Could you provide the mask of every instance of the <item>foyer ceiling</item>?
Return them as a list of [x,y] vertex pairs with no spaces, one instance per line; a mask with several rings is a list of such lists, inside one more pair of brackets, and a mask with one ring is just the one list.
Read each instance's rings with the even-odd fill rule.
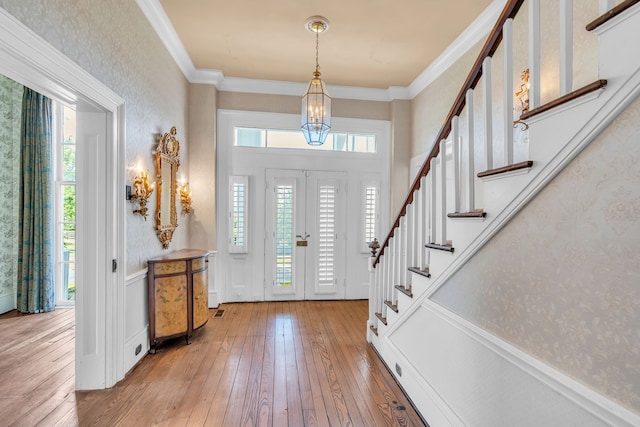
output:
[[386,89],[390,86],[408,86],[491,4],[492,0],[209,0],[159,0],[196,68],[220,70],[228,77],[299,82],[310,81],[315,65],[315,35],[304,28],[305,19],[313,15],[322,15],[329,19],[331,28],[320,36],[319,61],[323,78],[328,84]]

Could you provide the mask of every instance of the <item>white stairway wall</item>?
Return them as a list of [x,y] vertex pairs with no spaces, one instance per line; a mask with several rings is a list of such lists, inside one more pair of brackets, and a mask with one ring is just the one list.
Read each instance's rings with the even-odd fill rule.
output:
[[[396,376],[430,425],[490,425],[494,426],[535,425],[640,425],[640,418],[636,412],[590,389],[458,316],[436,304],[430,298],[439,288],[446,289],[449,278],[489,241],[495,234],[544,187],[636,98],[640,90],[640,55],[630,55],[621,48],[637,38],[640,25],[640,6],[637,5],[600,35],[601,62],[600,77],[609,81],[606,90],[538,118],[532,125],[530,137],[531,153],[534,167],[529,174],[500,180],[476,184],[485,195],[482,206],[488,213],[486,223],[463,223],[450,221],[448,228],[456,253],[434,253],[431,257],[431,280],[414,275],[412,284],[415,297],[407,308],[403,299],[400,314],[389,317],[389,326],[378,325],[378,336],[370,334],[371,341],[392,371],[398,365],[402,374]],[[636,126],[637,118],[628,121]]]

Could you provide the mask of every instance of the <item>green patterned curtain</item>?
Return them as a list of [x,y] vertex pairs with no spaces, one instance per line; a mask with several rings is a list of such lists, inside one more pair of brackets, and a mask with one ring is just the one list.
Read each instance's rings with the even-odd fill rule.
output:
[[26,87],[24,88],[21,134],[21,162],[19,239],[17,309],[21,312],[34,313],[50,311],[55,309],[54,263],[53,256],[53,180],[52,143],[53,139],[52,126],[52,103],[50,99]]

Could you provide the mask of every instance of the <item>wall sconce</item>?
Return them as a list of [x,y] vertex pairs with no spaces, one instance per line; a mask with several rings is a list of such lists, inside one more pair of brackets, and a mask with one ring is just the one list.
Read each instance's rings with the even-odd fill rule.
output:
[[185,181],[181,181],[179,190],[180,194],[180,199],[182,207],[182,213],[185,215],[189,215],[191,212],[192,196],[191,192],[188,187],[189,183]]
[[[519,117],[523,114],[529,111],[529,70],[527,67],[521,74],[521,83],[519,88],[514,94],[518,105],[515,105],[514,108],[516,110],[516,114],[521,113],[517,116]],[[528,124],[522,121],[518,117],[518,119],[514,121],[513,126],[515,129],[519,124],[523,126],[523,131],[529,128]]]
[[153,192],[155,183],[149,184],[148,170],[140,171],[133,179],[133,191],[131,195],[131,199],[132,203],[137,202],[139,206],[138,209],[134,209],[132,213],[141,215],[146,222],[148,212],[147,203],[148,199]]

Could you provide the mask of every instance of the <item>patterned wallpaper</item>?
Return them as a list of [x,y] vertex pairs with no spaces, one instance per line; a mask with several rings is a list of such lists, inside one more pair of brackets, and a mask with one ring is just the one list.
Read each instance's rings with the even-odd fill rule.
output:
[[[168,132],[172,126],[176,126],[181,143],[181,164],[179,174],[187,176],[187,115],[188,83],[134,0],[48,0],[0,0],[0,6],[123,98],[126,103],[126,147],[127,167],[133,170],[137,165],[141,165],[152,173],[154,165],[151,153],[154,141],[154,134]],[[132,208],[127,211],[126,223],[127,233],[127,273],[131,274],[146,267],[146,260],[163,252],[161,245],[155,234],[152,221],[145,221],[139,216],[131,214]],[[185,219],[179,215],[179,224],[169,250],[179,249],[187,246],[188,227]],[[148,202],[155,207],[155,193]]]
[[0,196],[3,203],[0,203],[0,296],[16,293],[17,255],[18,251],[17,242],[19,215],[18,207],[20,156],[20,132],[23,86],[6,77],[0,75],[0,146],[2,154],[0,158]]
[[435,301],[592,388],[640,413],[640,143],[640,98],[620,116],[432,297]]

